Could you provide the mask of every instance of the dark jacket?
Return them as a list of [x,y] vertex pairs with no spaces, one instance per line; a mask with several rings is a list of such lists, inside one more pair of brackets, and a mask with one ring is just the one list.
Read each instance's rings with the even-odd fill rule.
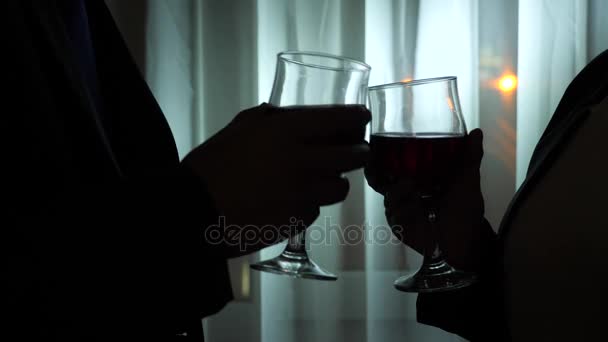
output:
[[232,297],[225,258],[210,252],[201,236],[206,226],[216,221],[217,215],[203,184],[180,164],[174,140],[163,114],[132,60],[104,2],[99,0],[86,1],[95,56],[101,105],[95,104],[69,45],[66,30],[53,0],[8,0],[3,3],[1,36],[3,61],[0,125],[2,166],[1,170],[2,221],[0,242],[2,295],[0,341],[169,341],[180,335],[199,342],[202,338],[201,317],[218,312]]
[[479,283],[469,288],[453,292],[419,295],[418,300],[418,321],[425,324],[432,325],[462,336],[472,341],[510,341],[504,298],[504,243],[509,232],[511,221],[523,201],[534,189],[536,184],[551,167],[554,162],[588,116],[592,107],[600,102],[608,96],[608,51],[604,51],[584,68],[568,87],[554,114],[533,153],[526,179],[514,197],[502,221],[498,236],[494,234],[490,225],[486,223],[484,230],[488,237],[486,249],[483,256],[485,260]]

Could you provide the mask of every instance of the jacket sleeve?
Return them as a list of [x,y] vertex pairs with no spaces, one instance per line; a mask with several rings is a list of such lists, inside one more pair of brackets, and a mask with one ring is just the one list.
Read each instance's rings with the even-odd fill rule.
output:
[[[0,340],[55,341],[158,340],[160,336],[174,335],[184,317],[202,317],[218,312],[232,297],[225,257],[218,246],[207,243],[204,238],[205,228],[217,221],[217,214],[204,184],[175,158],[158,172],[118,178],[92,177],[88,174],[106,166],[105,162],[98,162],[94,144],[83,143],[92,130],[75,124],[69,131],[67,121],[82,120],[81,112],[66,113],[68,107],[59,106],[62,84],[48,80],[61,80],[53,54],[42,49],[47,48],[34,17],[25,13],[24,6],[31,2],[9,1],[3,15],[1,35],[8,60],[3,79],[7,90],[0,94],[0,153],[2,160],[0,171],[0,293]],[[81,161],[88,163],[85,171]]]
[[24,332],[36,332],[44,337],[63,338],[62,331],[72,334],[97,332],[99,336],[138,335],[143,331],[158,336],[173,333],[167,329],[177,328],[188,317],[201,317],[218,312],[232,297],[226,262],[220,248],[208,244],[204,238],[204,228],[214,222],[217,216],[203,185],[181,166],[174,174],[143,180],[132,180],[115,183],[93,184],[64,188],[48,199],[13,197],[13,204],[5,207],[3,227],[2,252],[5,261],[3,278],[8,289],[2,293],[8,303],[2,307],[12,318],[12,327]]
[[485,241],[478,282],[470,287],[453,291],[439,293],[419,294],[417,302],[417,318],[420,323],[434,326],[463,337],[471,341],[501,341],[506,340],[506,325],[504,319],[504,307],[501,288],[499,260],[500,250],[498,238],[488,222],[484,220],[483,232]]

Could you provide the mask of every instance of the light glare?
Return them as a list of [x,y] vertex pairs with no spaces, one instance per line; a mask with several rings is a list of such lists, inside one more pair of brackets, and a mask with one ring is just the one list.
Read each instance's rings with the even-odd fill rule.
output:
[[503,75],[498,81],[498,89],[501,91],[506,93],[515,90],[517,87],[517,77],[513,75]]

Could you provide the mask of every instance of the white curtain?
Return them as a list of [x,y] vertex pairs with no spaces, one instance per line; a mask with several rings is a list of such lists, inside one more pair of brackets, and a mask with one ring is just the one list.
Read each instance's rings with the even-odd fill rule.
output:
[[[567,85],[587,62],[608,47],[608,2],[601,0],[216,0],[185,1],[162,0],[108,1],[115,16],[169,120],[182,155],[228,123],[239,110],[267,101],[272,83],[276,54],[284,50],[309,50],[340,54],[365,61],[373,67],[370,86],[405,79],[457,75],[461,99],[469,129],[480,127],[485,131],[485,156],[482,182],[489,219],[496,228],[511,197],[524,178],[531,153]],[[237,299],[219,314],[204,321],[208,341],[380,341],[460,341],[457,337],[415,322],[415,295],[400,293],[393,289],[392,282],[398,276],[415,271],[422,260],[417,254],[396,243],[386,243],[386,231],[375,227],[386,225],[381,198],[365,185],[361,171],[349,175],[352,190],[345,203],[324,209],[316,225],[320,227],[351,226],[351,244],[314,244],[309,251],[313,259],[339,276],[338,282],[298,280],[249,271],[248,262],[278,255],[282,246],[271,248],[258,255],[231,261],[233,289]],[[510,90],[508,82],[501,83],[502,77],[517,76],[517,91]]]

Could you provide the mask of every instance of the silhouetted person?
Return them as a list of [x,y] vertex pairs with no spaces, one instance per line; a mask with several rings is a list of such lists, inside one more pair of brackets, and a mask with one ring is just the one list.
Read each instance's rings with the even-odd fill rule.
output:
[[[442,244],[450,264],[460,269],[479,272],[481,281],[472,287],[451,292],[418,295],[418,321],[461,335],[473,341],[587,341],[604,338],[604,310],[608,303],[605,284],[608,275],[605,251],[608,240],[608,216],[605,199],[608,193],[608,167],[606,135],[608,128],[608,50],[591,62],[570,84],[534,152],[526,179],[513,200],[496,235],[484,217],[484,204],[481,192],[479,167],[483,154],[481,130],[474,130],[468,136],[467,165],[442,196],[438,204]],[[406,244],[421,252],[425,236],[425,216],[416,194],[416,184],[405,181],[389,188],[379,188],[374,179],[375,170],[366,169],[367,181],[379,192],[384,194],[387,219],[395,228],[394,233]]]
[[[248,235],[248,245],[236,245],[206,240],[206,229],[224,215],[227,224],[282,227],[293,217],[308,226],[319,214],[319,207],[344,200],[349,184],[340,174],[362,166],[369,151],[363,137],[370,113],[362,106],[337,106],[279,109],[266,104],[241,112],[226,128],[180,161],[166,120],[128,53],[103,0],[80,1],[12,0],[3,2],[2,25],[3,64],[1,101],[2,157],[2,236],[0,240],[2,287],[0,335],[1,341],[202,341],[201,318],[219,311],[232,297],[226,263],[227,258],[251,253],[285,236],[263,240]],[[250,230],[261,235],[263,230]]]

